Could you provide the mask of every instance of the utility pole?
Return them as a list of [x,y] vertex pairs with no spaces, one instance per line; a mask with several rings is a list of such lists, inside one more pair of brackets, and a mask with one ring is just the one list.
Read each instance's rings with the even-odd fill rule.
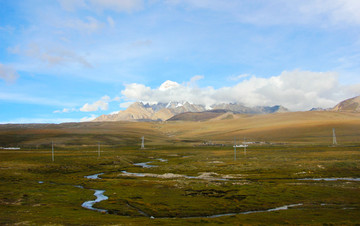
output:
[[236,161],[236,137],[234,137],[234,161]]
[[244,154],[246,157],[246,145],[247,147],[246,142],[246,138],[244,136]]
[[100,142],[98,142],[98,158],[100,158]]
[[141,149],[145,149],[144,146],[144,136],[140,139],[142,139],[141,148]]
[[54,149],[53,140],[52,143],[52,160],[54,163]]

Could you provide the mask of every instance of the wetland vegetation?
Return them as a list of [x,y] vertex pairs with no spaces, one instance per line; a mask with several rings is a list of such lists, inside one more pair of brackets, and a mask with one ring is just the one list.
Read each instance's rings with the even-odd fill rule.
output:
[[[137,147],[119,147],[103,146],[100,159],[95,147],[63,147],[55,153],[55,162],[51,162],[51,149],[42,149],[0,150],[0,180],[1,224],[23,224],[27,225],[52,224],[73,225],[77,224],[98,225],[151,224],[177,225],[188,224],[360,224],[360,182],[355,178],[360,178],[360,147],[355,145],[339,147],[295,145],[268,146],[249,146],[245,157],[240,151],[235,162],[232,147],[184,147],[153,146],[142,151]],[[94,190],[103,190],[107,199],[93,204],[93,208],[106,211],[94,211],[81,207],[85,202],[95,200]],[[319,178],[352,178],[355,180],[319,180]],[[101,179],[96,179],[86,178],[90,175],[96,175]],[[145,174],[141,178],[131,173]],[[153,167],[143,167],[145,162]],[[123,171],[130,172],[124,175]]]
[[[251,116],[240,116],[236,119],[199,122],[125,122],[5,125],[0,125],[0,147],[18,147],[22,149],[0,149],[0,224],[7,225],[133,225],[246,224],[346,224],[351,225],[360,224],[360,129],[359,114],[323,112],[296,112],[282,114]],[[240,148],[234,161],[233,137],[241,138],[245,137],[250,143],[245,156]],[[332,128],[336,128],[339,146],[329,147],[332,142]],[[55,162],[51,157],[51,142],[55,143]],[[141,136],[145,136],[145,150],[140,149]],[[97,142],[101,142],[101,154],[99,158]],[[214,147],[207,144],[221,144]]]

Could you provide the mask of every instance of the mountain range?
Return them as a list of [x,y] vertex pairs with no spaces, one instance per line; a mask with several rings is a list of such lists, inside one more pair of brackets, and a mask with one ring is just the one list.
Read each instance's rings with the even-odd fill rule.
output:
[[[234,114],[266,114],[288,112],[288,109],[279,105],[271,106],[264,106],[248,107],[238,103],[225,103],[212,105],[210,108],[206,108],[204,105],[192,104],[186,101],[182,102],[172,101],[168,103],[146,104],[140,102],[136,102],[131,105],[125,110],[113,114],[100,116],[92,121],[167,121],[165,120],[174,121],[182,120],[187,121],[203,121],[218,117],[225,118],[234,117]],[[360,96],[359,96],[342,101],[334,107],[329,109],[317,108],[312,109],[309,111],[341,111],[360,112]]]
[[[185,113],[197,113],[208,112],[207,116],[208,115],[218,116],[219,114],[223,114],[227,112],[231,112],[237,114],[264,114],[280,112],[287,112],[288,110],[281,106],[274,106],[270,107],[266,106],[248,107],[238,103],[220,104],[213,105],[209,108],[206,108],[204,105],[192,104],[186,101],[182,102],[172,101],[168,103],[146,104],[140,102],[136,102],[129,106],[126,110],[117,112],[113,114],[107,115],[101,115],[93,121],[164,121],[169,120],[175,116]],[[209,114],[209,112],[216,112],[216,114]]]

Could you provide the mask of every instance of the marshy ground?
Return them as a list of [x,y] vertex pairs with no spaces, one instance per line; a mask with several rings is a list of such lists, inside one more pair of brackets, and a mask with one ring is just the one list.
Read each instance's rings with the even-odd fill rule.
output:
[[[175,147],[158,145],[141,151],[138,147],[120,147],[102,146],[101,154],[98,158],[97,147],[63,147],[55,150],[55,161],[51,162],[51,149],[46,148],[42,149],[0,150],[0,224],[13,224],[36,225],[42,224],[73,225],[81,224],[92,225],[155,224],[153,225],[213,224],[360,224],[360,181],[346,179],[349,178],[360,178],[360,146],[353,145],[340,147],[283,145],[279,146],[250,146],[245,156],[241,149],[237,152],[237,160],[234,160],[233,147]],[[105,190],[104,194],[108,199],[94,204],[94,208],[107,210],[107,214],[83,208],[82,203],[95,199],[94,190]],[[308,178],[346,178],[339,180],[312,180]],[[288,209],[266,212],[268,210],[289,205]],[[85,176],[99,173],[99,179],[89,179]],[[145,167],[133,164],[145,162],[155,167]],[[206,216],[221,215],[211,218]],[[231,215],[227,213],[240,213]]]

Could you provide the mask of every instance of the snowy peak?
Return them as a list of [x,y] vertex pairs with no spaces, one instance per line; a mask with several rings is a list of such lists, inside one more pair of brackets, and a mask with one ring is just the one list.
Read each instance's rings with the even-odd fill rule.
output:
[[[203,105],[193,104],[186,101],[171,101],[167,103],[148,104],[150,103],[145,104],[141,102],[136,102],[129,106],[126,110],[118,112],[117,114],[103,115],[93,121],[165,121],[177,115],[184,113],[200,113],[205,112],[210,109],[208,109]],[[288,110],[282,106],[264,107],[255,107],[251,108],[237,103],[232,103],[228,104],[218,104],[211,106],[212,112],[220,111],[237,113],[246,114],[265,114],[279,112],[287,112]]]
[[186,112],[200,112],[205,111],[205,106],[191,104],[187,102],[179,102],[173,101],[168,103],[148,104],[150,103],[145,104],[141,102],[136,102],[129,106],[126,110],[118,112],[117,114],[103,115],[93,121],[164,121],[174,116],[175,115],[180,114]]

